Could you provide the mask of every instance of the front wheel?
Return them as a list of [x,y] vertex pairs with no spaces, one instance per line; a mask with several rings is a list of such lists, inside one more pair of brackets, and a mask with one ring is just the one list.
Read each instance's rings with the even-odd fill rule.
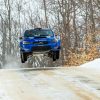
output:
[[54,62],[55,60],[56,62],[56,52],[53,52],[52,58]]
[[56,59],[59,59],[60,53],[59,51],[56,51]]
[[27,61],[27,55],[24,53],[20,53],[21,57],[21,62],[24,63]]

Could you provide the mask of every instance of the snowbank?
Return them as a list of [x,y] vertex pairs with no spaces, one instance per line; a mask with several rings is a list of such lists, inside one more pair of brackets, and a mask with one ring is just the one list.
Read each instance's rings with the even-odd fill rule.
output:
[[93,68],[96,69],[100,69],[100,58],[96,59],[87,63],[84,64],[79,67]]

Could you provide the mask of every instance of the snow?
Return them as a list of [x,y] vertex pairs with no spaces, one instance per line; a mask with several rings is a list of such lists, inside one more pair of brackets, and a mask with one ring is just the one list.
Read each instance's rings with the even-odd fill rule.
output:
[[[8,68],[12,68],[11,67],[19,69],[21,66],[20,62],[19,62],[18,58],[12,57],[13,56],[8,56],[7,59],[7,65],[4,67],[7,69],[0,70],[0,100],[66,100],[67,97],[67,100],[100,100],[100,89],[99,91],[100,85],[100,80],[99,82],[100,76],[100,72],[94,71],[94,69],[98,68],[96,69],[98,70],[100,62],[100,58],[82,65],[80,67],[70,68],[66,67],[62,68],[54,68],[54,70],[50,67],[51,70],[50,71],[48,67],[47,70],[43,70],[41,67],[40,70],[34,70],[34,68],[24,68],[26,69],[21,71],[14,69],[16,70],[8,70]],[[88,68],[94,68],[93,70],[93,72],[89,70],[86,69]]]
[[16,69],[21,68],[20,58],[12,56],[7,56],[6,59],[6,64],[1,68],[6,69],[13,69],[11,68]]
[[91,68],[96,69],[100,69],[100,58],[96,59],[87,63],[84,64],[79,67]]

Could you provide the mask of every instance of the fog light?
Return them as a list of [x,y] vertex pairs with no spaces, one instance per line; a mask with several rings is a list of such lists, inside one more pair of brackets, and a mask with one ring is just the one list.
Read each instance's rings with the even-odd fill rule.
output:
[[58,46],[57,46],[55,47],[54,48],[54,49],[58,49]]

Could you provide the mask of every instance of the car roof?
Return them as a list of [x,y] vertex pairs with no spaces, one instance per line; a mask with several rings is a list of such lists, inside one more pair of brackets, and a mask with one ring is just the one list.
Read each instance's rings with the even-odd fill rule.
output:
[[35,29],[30,29],[25,31],[29,31],[40,30],[52,30],[48,28],[33,28]]

